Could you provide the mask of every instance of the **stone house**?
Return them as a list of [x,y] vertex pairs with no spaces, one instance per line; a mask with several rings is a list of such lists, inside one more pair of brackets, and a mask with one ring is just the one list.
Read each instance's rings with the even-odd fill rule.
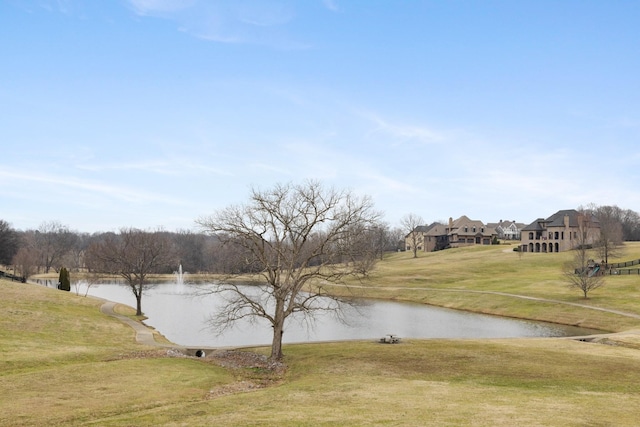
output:
[[464,215],[454,221],[452,218],[449,218],[449,223],[446,230],[450,247],[458,247],[474,245],[490,245],[497,235],[495,230],[485,225],[482,221],[470,219]]
[[520,240],[521,230],[527,225],[522,223],[518,223],[514,220],[515,221],[505,221],[501,220],[497,223],[487,223],[487,227],[493,228],[496,232],[498,239],[505,240]]
[[470,220],[467,216],[463,216],[454,221],[451,217],[447,225],[435,222],[430,225],[417,227],[410,233],[405,236],[405,250],[412,250],[414,239],[414,233],[417,233],[415,240],[418,251],[428,252],[445,249],[451,247],[459,247],[479,244],[486,245],[490,245],[496,234],[495,229],[485,226],[482,221]]
[[418,226],[410,233],[405,238],[405,248],[407,251],[411,251],[413,247],[414,238],[412,234],[416,233],[415,240],[418,251],[431,252],[437,250],[445,249],[448,245],[448,241],[445,230],[445,225],[435,222],[427,226]]
[[521,236],[520,250],[523,252],[558,252],[570,250],[581,244],[592,245],[596,243],[600,237],[600,226],[598,221],[593,215],[580,213],[576,210],[573,209],[569,210],[561,210],[546,219],[540,218],[530,224],[522,229]]

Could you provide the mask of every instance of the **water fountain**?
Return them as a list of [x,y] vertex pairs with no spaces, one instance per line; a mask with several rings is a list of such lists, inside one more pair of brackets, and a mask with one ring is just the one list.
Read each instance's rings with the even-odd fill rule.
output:
[[174,274],[176,277],[176,282],[178,289],[178,293],[182,293],[184,289],[184,277],[186,273],[183,273],[182,265],[180,264],[179,263],[178,269]]

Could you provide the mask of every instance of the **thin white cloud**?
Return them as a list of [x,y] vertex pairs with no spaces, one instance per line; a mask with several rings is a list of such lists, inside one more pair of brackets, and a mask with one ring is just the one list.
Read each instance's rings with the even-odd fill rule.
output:
[[80,164],[77,167],[78,169],[96,172],[109,171],[121,171],[134,170],[146,172],[150,172],[160,174],[173,174],[172,168],[170,168],[170,164],[165,161],[150,161],[106,163],[98,164],[94,163]]
[[419,186],[412,182],[408,182],[390,175],[383,173],[376,160],[369,159],[360,152],[351,152],[342,148],[336,149],[331,148],[328,144],[304,141],[286,143],[283,148],[291,165],[289,172],[298,178],[302,177],[332,181],[343,186],[355,185],[365,194],[384,194],[398,196],[409,196],[418,194],[422,191]]
[[259,1],[257,2],[238,2],[238,7],[236,11],[236,15],[238,20],[244,23],[257,26],[264,27],[283,25],[291,21],[295,15],[292,8],[284,3]]
[[135,12],[141,15],[151,15],[156,14],[176,12],[193,6],[196,0],[128,0]]
[[295,18],[295,9],[292,1],[266,2],[259,0],[246,0],[231,2],[196,0],[191,0],[184,2],[176,0],[128,0],[131,8],[137,15],[166,19],[175,22],[179,30],[195,37],[214,42],[233,44],[250,44],[268,46],[279,49],[306,49],[310,47],[307,43],[303,43],[293,40],[283,28]]
[[416,141],[423,144],[437,144],[445,142],[450,137],[444,132],[435,130],[425,126],[400,123],[394,123],[379,116],[380,115],[369,113],[360,113],[360,115],[375,125],[369,133],[380,133],[393,138],[396,144],[406,141]]
[[120,171],[136,171],[161,175],[172,176],[180,176],[191,175],[202,172],[210,174],[225,176],[231,176],[229,172],[191,159],[183,158],[174,158],[170,160],[152,160],[133,162],[93,163],[83,163],[76,166],[77,170],[83,170],[95,172]]
[[[83,197],[94,197],[98,195],[130,203],[137,203],[160,202],[170,204],[182,203],[178,199],[159,194],[131,189],[126,187],[103,184],[98,182],[93,182],[78,178],[68,177],[32,172],[27,173],[7,170],[0,170],[0,176],[6,183],[10,183],[12,188],[23,188],[29,184],[37,184],[37,187],[31,189],[42,192],[44,188],[48,192],[65,192],[71,190],[79,191],[77,192],[78,199],[71,202],[80,202]],[[0,192],[6,191],[0,187]],[[24,195],[29,192],[23,191]]]
[[333,12],[336,12],[340,10],[335,0],[323,0],[322,2],[326,8]]

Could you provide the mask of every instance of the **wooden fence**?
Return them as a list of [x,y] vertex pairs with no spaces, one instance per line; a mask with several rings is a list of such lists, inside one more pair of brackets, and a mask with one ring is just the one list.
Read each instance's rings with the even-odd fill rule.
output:
[[612,275],[640,275],[640,268],[636,269],[621,269],[611,268],[613,269],[608,269],[604,271],[605,274]]
[[638,260],[636,260],[619,263],[609,264],[609,267],[612,268],[625,268],[630,266],[639,265],[640,263],[640,259]]

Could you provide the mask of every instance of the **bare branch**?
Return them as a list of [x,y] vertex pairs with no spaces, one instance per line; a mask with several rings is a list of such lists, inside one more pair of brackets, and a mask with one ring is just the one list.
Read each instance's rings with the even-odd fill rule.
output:
[[323,187],[317,181],[308,181],[300,185],[280,184],[269,190],[252,189],[247,205],[229,207],[197,221],[207,231],[218,236],[223,243],[236,246],[246,267],[265,278],[260,297],[247,295],[244,287],[230,287],[225,290],[235,293],[215,319],[230,322],[249,316],[262,317],[270,322],[274,330],[271,358],[280,358],[284,320],[295,312],[310,316],[315,311],[334,310],[333,303],[340,302],[318,288],[318,292],[309,292],[308,284],[319,282],[338,283],[346,276],[363,277],[375,265],[376,249],[371,244],[371,230],[378,226],[379,214],[373,210],[373,203],[369,197],[359,198],[348,192]]

